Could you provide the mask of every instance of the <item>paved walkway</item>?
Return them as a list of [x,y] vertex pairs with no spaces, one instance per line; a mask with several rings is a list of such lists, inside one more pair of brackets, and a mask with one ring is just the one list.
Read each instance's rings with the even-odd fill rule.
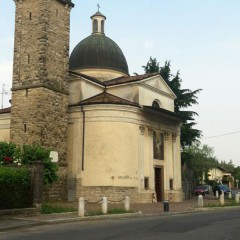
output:
[[[0,216],[0,231],[4,231],[16,228],[33,225],[49,224],[58,222],[62,222],[80,220],[84,220],[79,218],[77,211],[70,213],[51,214],[47,214],[36,216],[29,216],[27,217],[22,215],[16,216]],[[142,212],[143,215],[161,215],[181,213],[191,212],[195,212],[197,209],[197,197],[192,199],[188,200],[178,203],[174,203],[170,202],[169,205],[169,212],[164,212],[163,203],[141,204],[132,204],[131,209],[135,212]],[[204,199],[204,205],[212,204],[218,202],[217,200]],[[87,217],[83,219],[85,220],[89,220],[98,218],[102,218],[107,216],[96,216],[98,217]],[[118,217],[121,217],[134,216],[134,214],[130,214],[128,215],[124,214],[119,214]],[[116,215],[106,215],[109,217],[117,217]]]

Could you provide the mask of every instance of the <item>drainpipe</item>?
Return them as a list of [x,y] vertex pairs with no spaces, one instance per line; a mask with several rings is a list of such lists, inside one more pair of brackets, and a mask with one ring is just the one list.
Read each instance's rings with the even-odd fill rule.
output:
[[84,157],[85,153],[84,155],[85,143],[85,111],[84,111],[82,106],[83,120],[82,135],[82,171],[84,171]]

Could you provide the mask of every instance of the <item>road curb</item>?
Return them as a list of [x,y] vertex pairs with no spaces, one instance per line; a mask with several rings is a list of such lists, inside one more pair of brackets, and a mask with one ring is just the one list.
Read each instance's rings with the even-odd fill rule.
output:
[[[63,217],[54,219],[46,220],[40,220],[34,219],[32,223],[31,223],[29,218],[25,217],[21,218],[20,217],[10,218],[8,219],[19,221],[17,220],[28,221],[30,222],[26,223],[25,223],[17,225],[12,226],[0,227],[0,232],[3,232],[9,230],[21,229],[22,228],[39,226],[44,225],[49,225],[53,224],[73,222],[82,221],[89,221],[111,219],[129,218],[144,217],[155,217],[159,216],[164,217],[177,215],[181,215],[195,213],[207,212],[216,211],[222,211],[231,209],[240,208],[240,206],[226,206],[224,207],[209,207],[197,208],[189,210],[176,212],[164,212],[160,214],[145,214],[140,211],[135,213],[113,214],[101,215],[97,216],[75,217]],[[71,213],[65,213],[67,214],[65,215],[69,214]],[[53,214],[56,215],[58,214]]]

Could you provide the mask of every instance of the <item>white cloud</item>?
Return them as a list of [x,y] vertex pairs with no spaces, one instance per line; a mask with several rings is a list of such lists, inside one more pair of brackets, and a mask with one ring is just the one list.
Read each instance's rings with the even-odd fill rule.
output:
[[147,49],[152,49],[154,46],[152,42],[150,41],[146,41],[144,44],[144,48]]
[[220,47],[225,50],[230,50],[239,51],[240,49],[240,42],[238,41],[233,40],[233,41],[224,42],[220,43]]
[[1,75],[0,84],[5,84],[9,86],[13,85],[12,84],[12,75],[13,67],[12,62],[8,62],[6,61],[4,62],[0,62],[0,73]]

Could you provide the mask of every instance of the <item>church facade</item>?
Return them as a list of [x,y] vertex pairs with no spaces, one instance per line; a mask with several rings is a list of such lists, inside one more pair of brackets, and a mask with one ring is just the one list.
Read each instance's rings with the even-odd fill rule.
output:
[[14,142],[20,145],[37,143],[50,148],[58,153],[58,161],[63,179],[62,183],[69,201],[74,201],[79,197],[85,197],[89,200],[97,200],[104,195],[113,200],[118,200],[125,196],[130,196],[133,202],[148,202],[168,200],[175,201],[182,201],[180,145],[180,133],[181,121],[174,111],[174,99],[177,97],[158,73],[130,76],[128,70],[128,65],[123,53],[117,44],[104,34],[106,17],[98,11],[91,17],[92,23],[92,34],[78,43],[72,52],[69,59],[69,45],[70,13],[73,3],[68,0],[44,0],[40,1],[22,0],[16,0],[16,8],[14,58],[12,97],[12,108],[0,110],[0,140]]

